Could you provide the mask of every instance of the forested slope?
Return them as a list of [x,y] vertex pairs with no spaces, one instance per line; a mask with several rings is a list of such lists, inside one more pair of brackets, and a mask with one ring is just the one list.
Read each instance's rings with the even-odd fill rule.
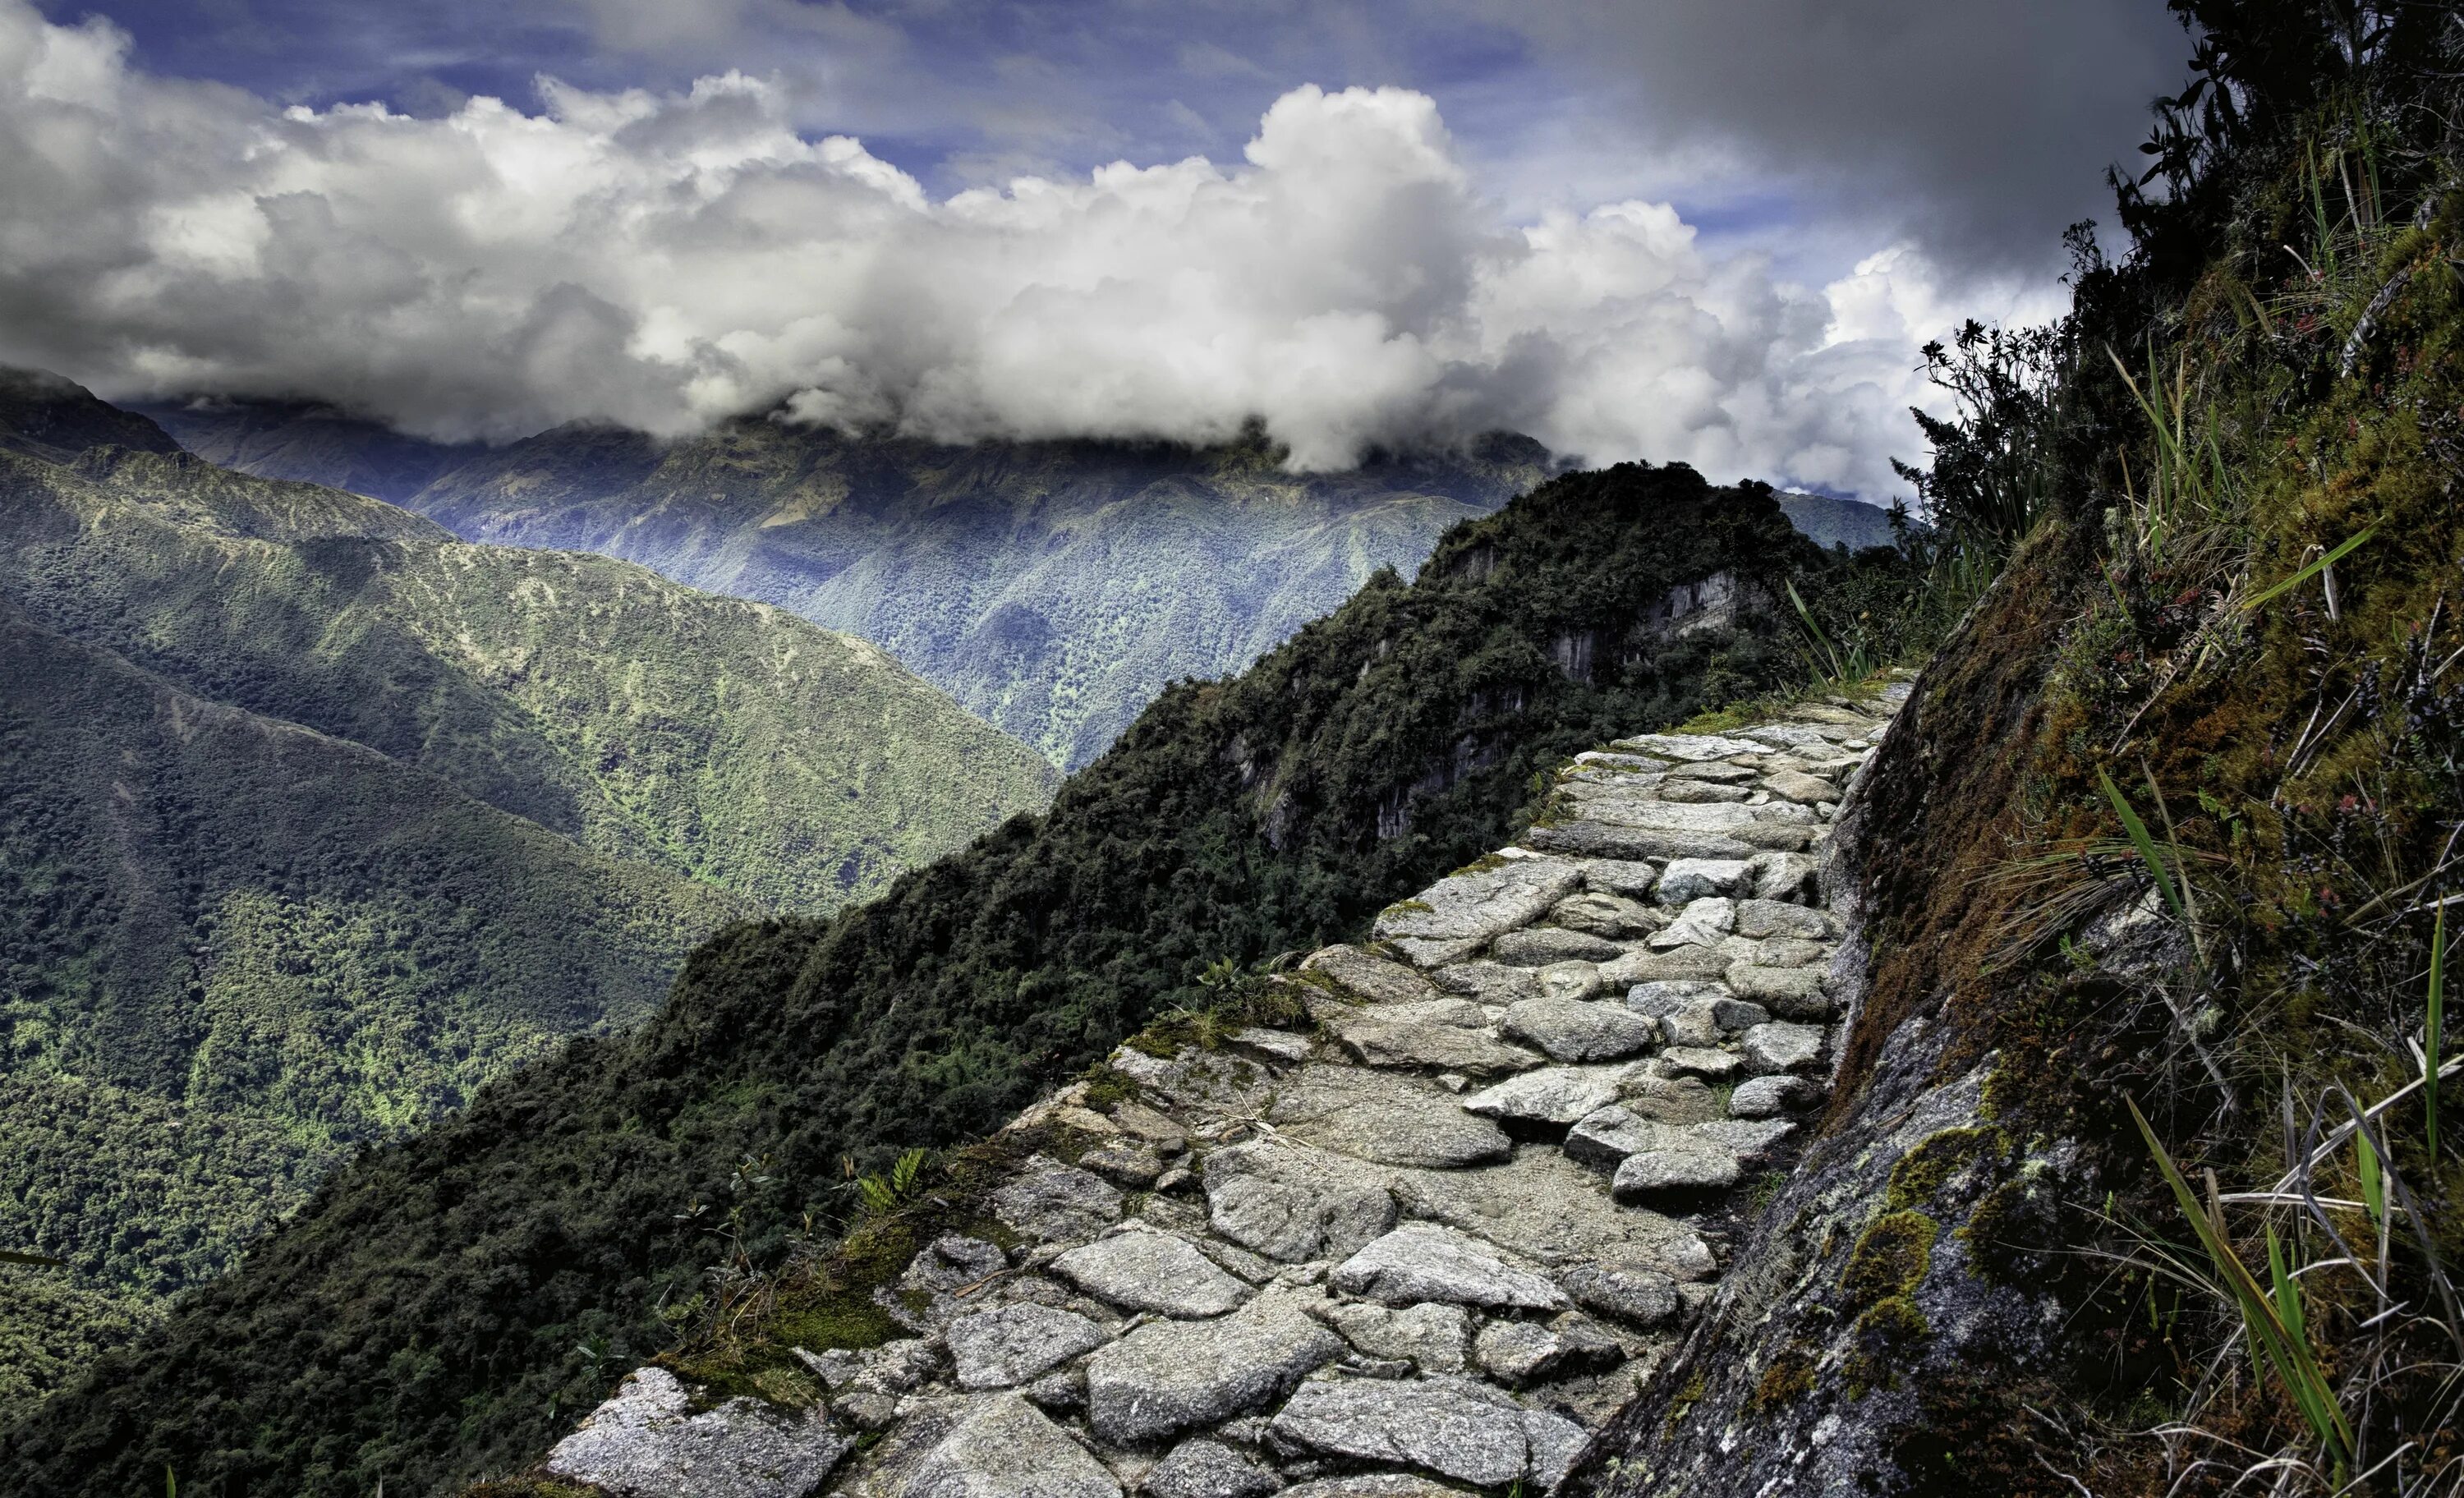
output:
[[1045,799],[1050,770],[873,648],[754,603],[707,596],[606,559],[467,544],[399,508],[319,486],[252,478],[186,456],[100,448],[65,466],[0,452],[0,587],[55,628],[107,646],[203,694],[352,739],[435,773],[481,799],[593,848],[708,881],[772,911],[826,909]]
[[0,1270],[0,1409],[15,1406],[89,1366],[95,1350],[147,1329],[163,1297],[211,1279],[363,1143],[400,1134],[470,1097],[484,1078],[542,1054],[565,1036],[646,1018],[688,949],[746,906],[719,890],[590,852],[370,749],[191,695],[104,650],[48,631],[0,596],[0,1243],[66,1258],[70,1270]]
[[1574,750],[1744,694],[1797,669],[1782,622],[1759,608],[1789,576],[1824,596],[1821,554],[1791,530],[1768,489],[1712,490],[1689,470],[1629,467],[1563,478],[1448,536],[1415,584],[1387,574],[1236,679],[1174,686],[1041,817],[1023,817],[837,919],[740,926],[695,955],[666,1010],[635,1036],[589,1043],[485,1090],[468,1112],[341,1173],[237,1274],[190,1299],[142,1356],[115,1356],[6,1441],[0,1486],[115,1494],[173,1468],[207,1491],[424,1492],[530,1458],[564,1412],[585,1404],[695,1314],[713,1262],[773,1257],[807,1217],[840,1210],[844,1162],[872,1164],[902,1144],[948,1142],[997,1124],[1038,1088],[1074,1072],[1163,1005],[1194,997],[1208,963],[1255,960],[1355,930],[1382,903],[1511,836],[1538,773]]

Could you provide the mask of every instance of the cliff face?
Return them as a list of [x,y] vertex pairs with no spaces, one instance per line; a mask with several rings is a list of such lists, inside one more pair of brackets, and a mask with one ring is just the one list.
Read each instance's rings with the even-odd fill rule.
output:
[[1573,1482],[1591,1494],[2442,1491],[2455,1481],[2464,1157],[2438,1094],[2464,1068],[2442,1016],[2464,822],[2464,690],[2453,601],[2464,539],[2464,285],[2455,106],[2464,38],[2451,11],[2390,8],[2360,42],[2335,7],[2184,3],[2202,77],[2158,110],[2150,196],[2121,187],[2130,256],[2111,263],[2080,240],[2069,318],[2024,336],[1971,330],[1933,357],[1949,384],[1990,371],[2011,383],[1954,422],[1929,422],[1939,533],[2002,571],[1927,667],[1840,832],[1831,881],[1853,1014],[1830,1109],[1797,1173],[1756,1218],[1707,1316]]

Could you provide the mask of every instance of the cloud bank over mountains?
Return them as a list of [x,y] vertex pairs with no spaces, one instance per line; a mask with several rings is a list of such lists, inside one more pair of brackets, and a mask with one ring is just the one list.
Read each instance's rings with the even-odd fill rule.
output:
[[0,360],[48,365],[121,397],[195,391],[320,397],[429,436],[508,438],[582,418],[675,435],[749,409],[932,435],[1224,438],[1256,414],[1307,469],[1348,465],[1367,448],[1511,427],[1591,461],[1686,459],[1717,478],[1750,475],[1886,496],[1890,455],[1919,455],[1906,407],[1924,396],[1914,348],[1954,320],[1921,253],[1885,247],[1828,287],[1788,285],[1756,257],[1712,255],[1670,207],[1634,200],[1513,225],[1477,191],[1431,98],[1399,89],[1290,90],[1266,110],[1240,163],[1113,164],[1078,180],[1025,179],[940,198],[849,137],[800,135],[776,83],[730,71],[673,93],[584,91],[541,78],[536,114],[483,97],[432,120],[364,105],[280,109],[244,91],[140,72],[109,22],[56,27],[19,0],[0,6]]

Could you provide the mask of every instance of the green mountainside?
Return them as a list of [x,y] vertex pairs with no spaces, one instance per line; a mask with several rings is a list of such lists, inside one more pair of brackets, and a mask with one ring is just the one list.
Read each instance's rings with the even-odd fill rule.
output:
[[548,1052],[563,1036],[638,1021],[652,1011],[686,950],[749,902],[661,870],[595,854],[368,748],[192,695],[104,649],[62,637],[0,597],[0,1242],[67,1258],[74,1273],[0,1269],[0,1409],[45,1390],[160,1315],[160,1298],[212,1278],[364,1141],[395,1136],[467,1099],[484,1078]]
[[312,408],[217,404],[162,409],[173,431],[209,456],[266,474],[315,479],[393,497],[476,541],[596,552],[639,562],[697,588],[765,602],[877,643],[969,708],[1069,768],[1089,762],[1172,680],[1235,672],[1348,596],[1378,566],[1417,564],[1449,525],[1490,511],[1552,472],[1545,450],[1524,438],[1491,437],[1462,452],[1376,460],[1346,474],[1288,474],[1262,436],[1204,451],[1162,443],[1011,442],[952,447],[745,418],[668,446],[637,433],[575,425],[488,452],[412,447],[378,427]]
[[0,374],[0,1245],[68,1259],[68,1272],[11,1268],[0,1311],[0,1406],[32,1398],[159,1314],[162,1298],[225,1271],[246,1243],[364,1143],[399,1137],[569,1036],[637,1022],[652,1010],[692,946],[730,920],[783,912],[825,913],[1047,798],[1050,767],[869,647],[757,604],[707,597],[607,559],[473,546],[407,511],[333,489],[237,475],[179,451],[158,429],[51,376]]
[[1793,525],[1824,548],[1842,544],[1852,551],[1896,544],[1887,509],[1857,500],[1801,492],[1791,491],[1778,494],[1778,502]]
[[189,457],[103,449],[64,467],[0,453],[0,585],[46,624],[115,650],[197,693],[363,743],[581,844],[732,890],[764,910],[814,910],[881,890],[891,876],[1045,799],[1050,772],[1023,748],[964,713],[875,649],[759,605],[697,594],[640,568],[593,557],[467,544],[398,508],[329,489],[236,475]]
[[1672,722],[1799,671],[1771,599],[1785,579],[1824,601],[1877,562],[1832,561],[1792,530],[1766,486],[1715,491],[1688,468],[1625,468],[1557,478],[1493,517],[1456,527],[1412,585],[1381,571],[1350,602],[1234,679],[1171,686],[1106,755],[1066,782],[1048,814],[1017,818],[965,851],[900,878],[886,896],[830,919],[737,926],[694,956],[667,1008],[631,1036],[584,1045],[484,1090],[469,1111],[339,1173],[236,1273],[187,1299],[142,1355],[115,1355],[0,1443],[0,1488],[119,1494],[172,1469],[209,1491],[424,1493],[528,1461],[566,1413],[601,1399],[615,1376],[696,1323],[731,1264],[764,1264],[845,1210],[844,1176],[909,1145],[946,1145],[986,1129],[1172,1003],[1204,1002],[1203,974],[1355,932],[1387,900],[1509,838],[1527,816],[1535,774],[1602,738]]

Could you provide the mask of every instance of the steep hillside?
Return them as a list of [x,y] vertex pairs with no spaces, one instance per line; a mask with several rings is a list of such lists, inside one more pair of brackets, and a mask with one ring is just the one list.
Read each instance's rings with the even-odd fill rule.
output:
[[437,443],[399,433],[328,407],[306,403],[201,399],[163,405],[131,407],[168,432],[182,448],[220,467],[258,476],[313,483],[401,504],[456,466],[485,453],[485,446]]
[[0,452],[0,587],[50,626],[116,650],[200,694],[363,743],[581,844],[726,888],[767,911],[824,911],[1044,800],[1051,773],[1021,746],[968,716],[871,646],[816,628],[774,608],[694,593],[639,568],[590,557],[469,545],[399,508],[325,488],[238,475],[187,456],[109,448],[64,467]]
[[1415,584],[1380,573],[1351,602],[1232,681],[1173,687],[1040,818],[1023,818],[835,919],[742,926],[696,954],[668,1008],[634,1037],[588,1046],[486,1090],[466,1114],[342,1172],[237,1274],[192,1297],[141,1356],[116,1356],[6,1439],[0,1486],[114,1494],[174,1465],[184,1480],[235,1490],[423,1492],[530,1459],[565,1411],[604,1397],[616,1372],[672,1339],[737,1264],[767,1263],[841,1209],[845,1170],[986,1129],[1174,1002],[1200,1002],[1210,964],[1250,962],[1354,932],[1385,902],[1505,840],[1528,813],[1534,775],[1593,742],[1673,721],[1797,669],[1765,603],[1788,576],[1819,592],[1820,554],[1790,529],[1767,488],[1713,491],[1689,470],[1627,468],[1563,478],[1448,536]]
[[1940,426],[1928,495],[1974,570],[2005,569],[1925,673],[1874,762],[1833,884],[1853,927],[1839,980],[1855,1006],[1825,1132],[1739,1244],[1740,1273],[1574,1485],[1603,1498],[1854,1490],[1926,1494],[2445,1494],[2456,1488],[2464,1349],[2464,1160],[2453,1103],[2464,1074],[2451,1018],[2464,788],[2464,645],[2455,613],[2464,552],[2464,212],[2463,32],[2452,8],[2183,0],[2198,40],[2190,87],[2160,105],[2146,191],[2122,189],[2132,253],[2111,265],[2081,243],[2071,316],[2044,333],[1971,332],[1936,356],[1985,403]]
[[126,1338],[159,1317],[162,1298],[224,1272],[254,1235],[303,1201],[318,1179],[367,1142],[393,1137],[469,1098],[484,1079],[550,1051],[563,1037],[639,1022],[655,1006],[686,951],[749,902],[657,870],[599,856],[370,749],[194,696],[103,649],[65,638],[0,597],[0,1242],[68,1259],[70,1271],[0,1270],[0,1410],[87,1367],[96,1344]]
[[143,452],[170,454],[182,452],[180,445],[145,417],[102,403],[76,384],[51,372],[0,365],[0,449],[56,461],[68,461],[91,447],[109,445]]

